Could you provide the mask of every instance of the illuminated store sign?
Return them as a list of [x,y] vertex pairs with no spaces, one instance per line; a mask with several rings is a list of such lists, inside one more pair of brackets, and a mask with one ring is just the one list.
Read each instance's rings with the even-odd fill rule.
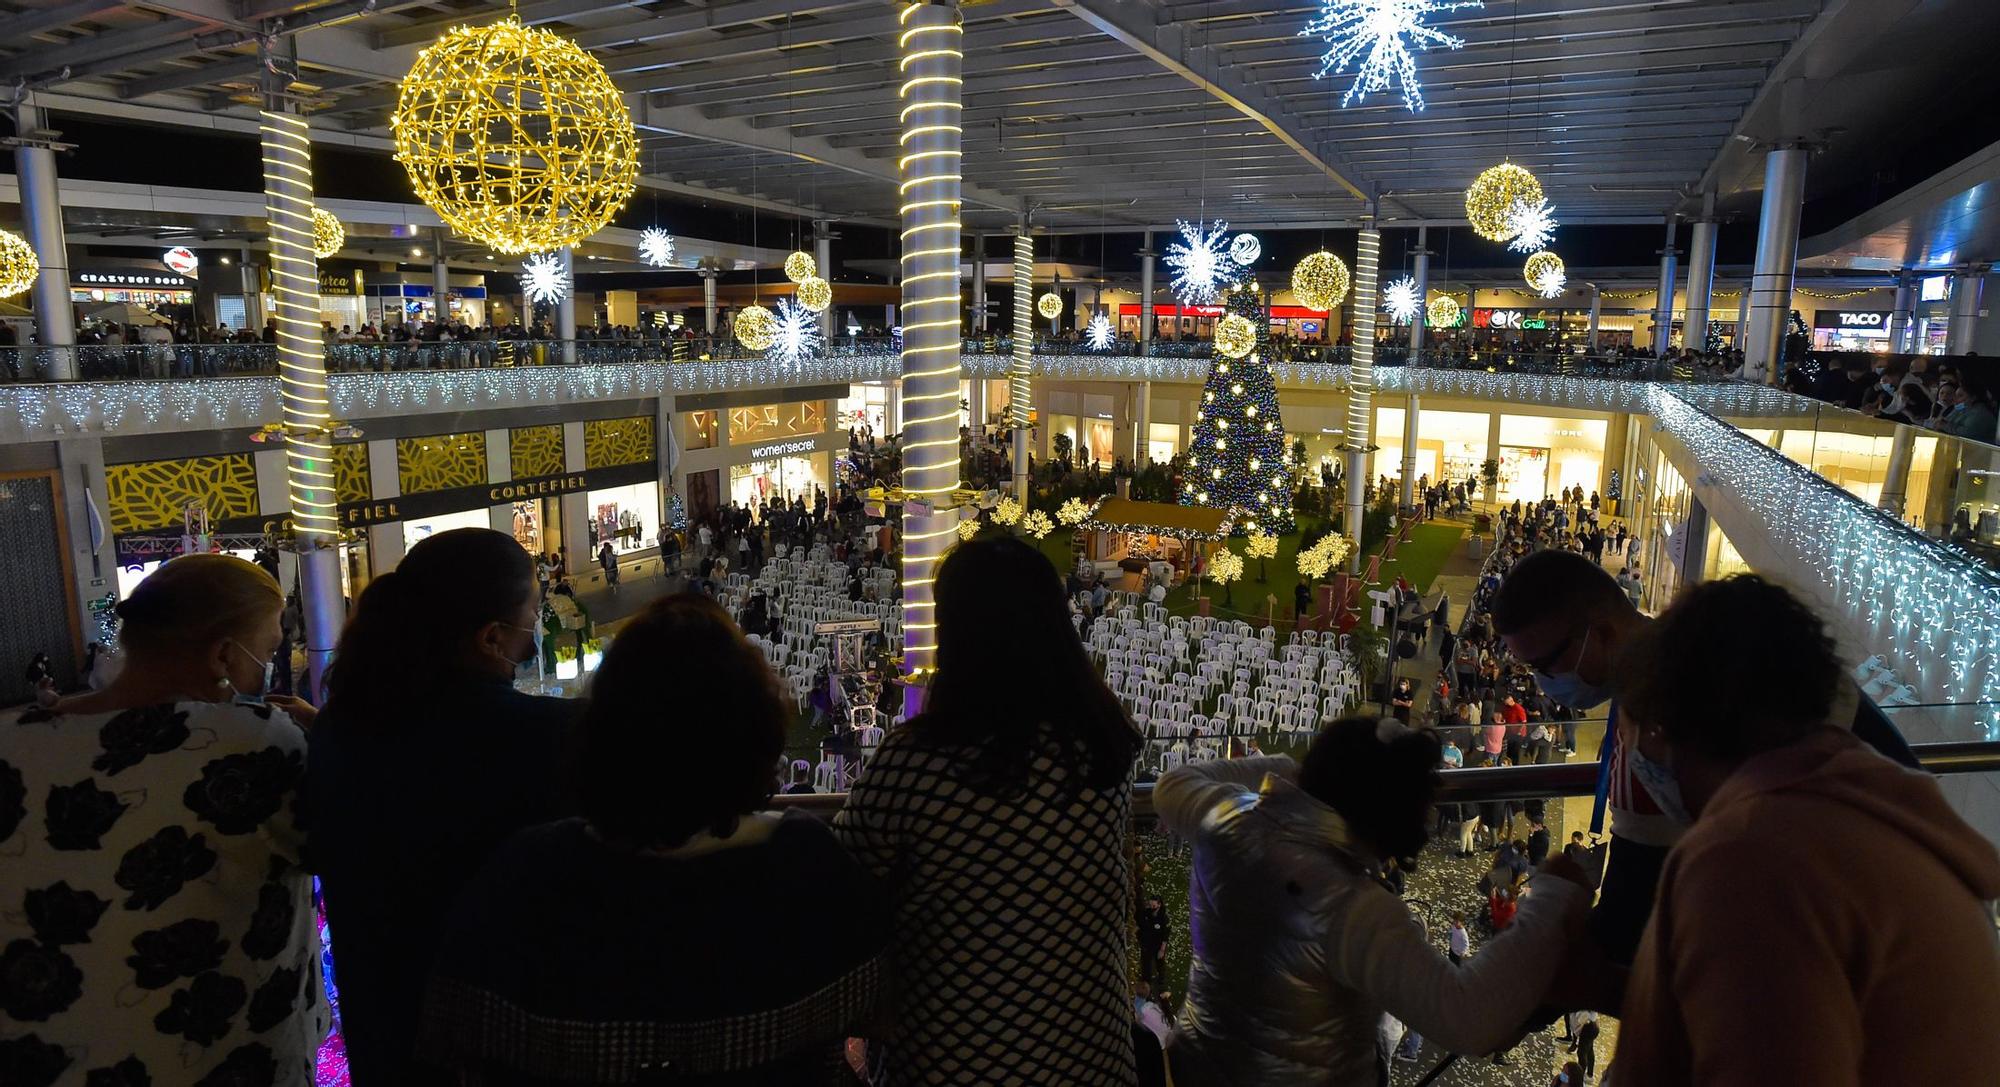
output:
[[183,245],[166,250],[162,257],[162,263],[171,270],[185,276],[191,276],[196,273],[199,267],[199,260],[193,251]]

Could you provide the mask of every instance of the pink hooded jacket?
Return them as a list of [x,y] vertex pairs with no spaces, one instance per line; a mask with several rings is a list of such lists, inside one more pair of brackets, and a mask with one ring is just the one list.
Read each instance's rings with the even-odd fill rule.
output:
[[1622,1009],[1613,1082],[1619,1087],[1698,1084],[1702,1087],[1993,1083],[2000,1072],[2000,948],[1988,901],[2000,897],[2000,853],[1950,808],[1933,778],[1892,764],[1843,731],[1830,729],[1804,742],[1750,759],[1727,780],[1669,856]]

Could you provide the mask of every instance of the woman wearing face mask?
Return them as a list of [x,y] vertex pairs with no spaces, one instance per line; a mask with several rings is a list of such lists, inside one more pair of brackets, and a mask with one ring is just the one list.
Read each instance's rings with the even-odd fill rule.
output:
[[122,669],[103,689],[16,714],[0,725],[0,1039],[0,1080],[12,1083],[254,1083],[310,1086],[316,1050],[329,1025],[320,987],[309,877],[299,862],[304,838],[296,806],[305,771],[306,737],[286,713],[269,705],[239,705],[262,697],[280,634],[281,592],[271,576],[252,563],[221,554],[194,554],[167,561],[119,605]]
[[370,582],[343,633],[329,681],[329,699],[312,733],[310,787],[315,864],[321,874],[329,924],[337,945],[343,1029],[356,1082],[428,1083],[411,1058],[424,983],[454,898],[502,842],[518,830],[574,813],[558,796],[567,738],[581,703],[519,694],[512,685],[517,666],[534,658],[539,596],[532,559],[509,535],[471,527],[440,533],[416,544],[393,571]]

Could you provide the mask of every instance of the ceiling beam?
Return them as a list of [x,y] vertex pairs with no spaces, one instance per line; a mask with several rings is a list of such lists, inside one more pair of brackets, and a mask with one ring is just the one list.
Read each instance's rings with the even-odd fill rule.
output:
[[252,56],[221,58],[214,62],[193,67],[175,68],[157,75],[126,81],[117,86],[120,98],[129,99],[205,86],[220,82],[244,78],[261,70],[262,64],[258,57]]

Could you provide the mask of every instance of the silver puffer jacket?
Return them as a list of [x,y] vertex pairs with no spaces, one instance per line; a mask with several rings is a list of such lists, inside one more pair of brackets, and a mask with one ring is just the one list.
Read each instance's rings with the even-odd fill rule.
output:
[[1196,764],[1163,775],[1155,790],[1155,805],[1168,832],[1195,843],[1190,905],[1194,952],[1185,1008],[1168,1047],[1176,1087],[1373,1087],[1378,1073],[1377,1035],[1385,1010],[1454,1053],[1483,1054],[1505,1045],[1532,1009],[1560,958],[1563,921],[1583,910],[1582,889],[1556,880],[1524,900],[1514,928],[1457,968],[1433,948],[1404,904],[1379,884],[1339,814],[1289,783],[1296,770],[1289,758],[1258,758]]

